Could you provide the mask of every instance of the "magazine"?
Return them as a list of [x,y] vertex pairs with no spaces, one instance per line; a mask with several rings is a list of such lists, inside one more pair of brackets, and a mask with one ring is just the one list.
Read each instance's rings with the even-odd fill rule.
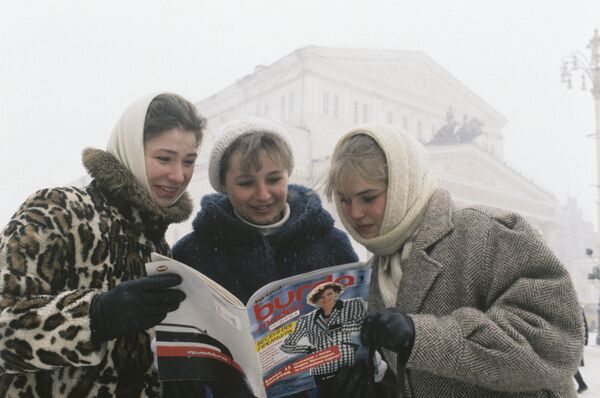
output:
[[350,366],[358,360],[366,360],[368,351],[360,342],[360,327],[366,314],[366,301],[372,268],[360,262],[329,267],[271,282],[256,291],[245,305],[227,290],[203,274],[175,260],[153,253],[151,260],[146,266],[147,274],[178,273],[184,282],[178,287],[188,295],[176,311],[170,313],[162,323],[156,326],[156,356],[160,380],[203,380],[207,382],[234,383],[245,383],[254,396],[261,398],[275,398],[314,388],[318,382],[333,374],[341,367]]

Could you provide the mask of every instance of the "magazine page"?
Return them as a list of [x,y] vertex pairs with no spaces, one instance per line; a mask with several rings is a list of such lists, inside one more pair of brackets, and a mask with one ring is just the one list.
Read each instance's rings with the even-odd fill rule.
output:
[[164,321],[155,327],[156,335],[156,353],[159,376],[160,380],[185,380],[196,379],[226,383],[247,383],[255,396],[264,398],[265,394],[256,354],[250,332],[250,327],[245,308],[239,300],[229,293],[235,300],[222,294],[223,288],[204,275],[188,266],[171,259],[153,253],[151,262],[146,264],[147,274],[176,273],[182,277],[182,284],[176,288],[183,290],[187,296],[176,311],[169,313]]
[[341,367],[351,366],[358,360],[366,360],[369,350],[360,343],[359,331],[367,310],[366,305],[371,269],[365,263],[354,263],[322,269],[271,283],[262,288],[250,298],[247,307],[255,349],[258,354],[264,387],[269,398],[275,398],[314,388],[321,381],[332,375]]

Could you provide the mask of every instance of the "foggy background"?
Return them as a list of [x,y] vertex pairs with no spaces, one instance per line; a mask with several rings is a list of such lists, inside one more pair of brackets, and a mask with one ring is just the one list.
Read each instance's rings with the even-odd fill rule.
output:
[[560,60],[577,49],[588,56],[587,43],[600,23],[600,0],[562,2],[532,1],[350,1],[227,0],[162,2],[158,1],[16,1],[0,0],[0,212],[0,230],[27,196],[38,188],[68,184],[85,173],[81,163],[81,150],[88,146],[104,148],[117,118],[129,103],[149,92],[174,91],[196,102],[213,94],[253,71],[256,64],[268,65],[306,45],[332,47],[413,50],[425,53],[507,118],[508,123],[504,130],[505,158],[510,166],[554,194],[563,205],[567,196],[576,197],[586,219],[596,223],[595,150],[594,131],[594,111],[591,93],[579,91],[580,79],[573,79],[573,91],[560,84]]

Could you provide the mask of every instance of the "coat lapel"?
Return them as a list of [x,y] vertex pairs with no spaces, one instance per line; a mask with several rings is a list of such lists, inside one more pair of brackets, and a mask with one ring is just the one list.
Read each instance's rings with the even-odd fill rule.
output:
[[414,240],[413,247],[408,259],[402,263],[403,274],[398,293],[396,307],[408,313],[417,313],[420,309],[426,296],[437,277],[442,273],[444,268],[442,264],[434,260],[427,254],[431,247],[436,244],[439,240],[452,231],[453,227],[452,221],[453,204],[448,193],[442,190],[436,190],[432,196],[418,232]]
[[329,324],[333,324],[337,321],[340,316],[341,310],[341,308],[335,308],[332,312],[331,318],[330,319]]
[[396,307],[408,313],[415,313],[419,312],[424,300],[437,277],[443,270],[442,265],[434,261],[422,251],[418,253],[414,253],[411,260],[407,262],[403,269],[403,274],[401,283],[398,292]]
[[321,333],[325,333],[328,329],[327,325],[323,320],[317,311],[316,313],[315,311],[315,319],[313,323],[314,324],[316,328],[318,328]]

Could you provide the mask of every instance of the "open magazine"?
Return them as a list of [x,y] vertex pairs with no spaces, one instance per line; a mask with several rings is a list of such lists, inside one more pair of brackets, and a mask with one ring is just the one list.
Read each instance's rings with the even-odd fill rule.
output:
[[246,305],[224,288],[203,274],[175,260],[153,253],[151,261],[145,265],[148,275],[163,273],[178,273],[184,282],[178,287],[188,295],[177,311],[171,312],[161,324],[156,326],[156,348],[158,372],[161,380],[188,380],[192,379],[224,383],[246,383],[251,392],[259,398],[275,398],[314,388],[319,381],[334,373],[341,367],[349,366],[368,356],[368,350],[360,344],[359,330],[366,313],[366,302],[371,272],[370,267],[360,262],[329,267],[290,277],[267,284],[254,293]]

